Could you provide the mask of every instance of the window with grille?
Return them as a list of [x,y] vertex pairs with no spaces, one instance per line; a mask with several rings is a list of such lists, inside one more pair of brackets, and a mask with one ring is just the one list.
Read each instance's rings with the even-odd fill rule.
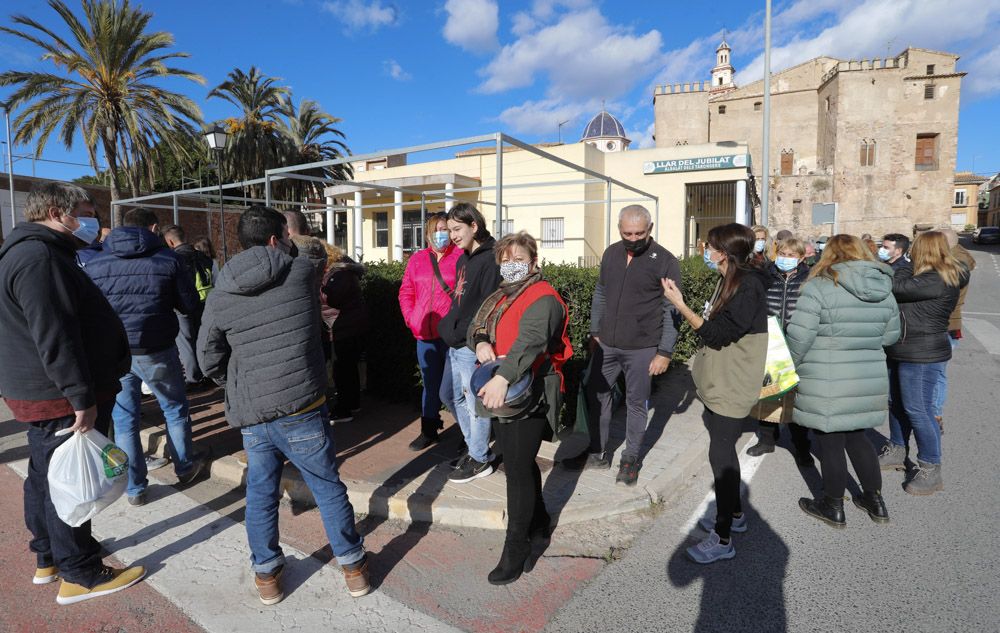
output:
[[726,114],[726,106],[724,105],[720,105],[718,108],[718,113],[721,114],[719,115]]
[[380,248],[384,248],[388,247],[389,238],[388,219],[388,212],[377,212],[374,214],[375,240],[375,247]]
[[924,100],[930,100],[935,98],[935,88],[933,84],[928,84],[924,86]]
[[564,245],[564,218],[541,218],[541,244],[542,248],[562,248]]
[[954,206],[965,206],[967,198],[966,197],[966,191],[963,189],[956,189],[954,193]]
[[507,235],[514,233],[514,229],[513,220],[507,219],[502,220],[502,231],[497,229],[497,224],[495,220],[493,222],[493,232],[494,236],[498,238]]
[[784,150],[781,152],[780,169],[780,174],[785,176],[793,174],[794,154],[793,150]]
[[938,138],[939,134],[918,134],[916,139],[915,156],[915,168],[918,170],[934,170],[938,168],[937,158]]
[[754,111],[760,111],[762,108],[762,102],[755,102],[753,107],[754,109]]
[[862,140],[860,147],[860,166],[874,166],[875,162],[875,154],[876,142],[873,140]]
[[934,75],[935,73],[935,65],[933,64],[928,64],[926,67],[926,75]]

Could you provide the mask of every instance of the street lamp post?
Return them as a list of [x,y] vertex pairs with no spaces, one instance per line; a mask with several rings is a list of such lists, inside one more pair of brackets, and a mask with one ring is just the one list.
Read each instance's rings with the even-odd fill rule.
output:
[[216,159],[217,172],[219,191],[219,203],[221,242],[223,257],[223,262],[228,261],[227,252],[226,231],[224,215],[224,201],[222,183],[222,154],[226,147],[228,139],[228,134],[222,126],[216,124],[213,128],[208,129],[204,132],[204,136],[210,148],[214,152]]
[[13,169],[13,158],[11,138],[10,113],[10,107],[8,103],[2,103],[5,114],[6,126],[8,177],[9,195],[10,199],[11,229],[12,231],[17,222],[17,217],[15,205],[15,199]]

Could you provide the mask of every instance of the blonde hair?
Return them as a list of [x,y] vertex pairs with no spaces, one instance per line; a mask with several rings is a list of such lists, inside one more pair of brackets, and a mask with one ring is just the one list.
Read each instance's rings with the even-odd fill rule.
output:
[[508,234],[497,241],[494,250],[497,264],[501,263],[503,255],[507,253],[515,247],[521,247],[527,252],[532,262],[537,261],[537,242],[530,234],[523,230],[516,233]]
[[820,259],[814,266],[810,272],[809,279],[820,277],[831,279],[836,285],[838,282],[838,274],[832,267],[837,264],[850,261],[875,261],[874,257],[862,241],[857,237],[847,234],[839,234],[830,238],[826,243]]
[[433,244],[431,240],[434,233],[439,222],[444,221],[447,227],[447,213],[442,212],[427,214],[424,229],[425,242],[429,245]]
[[781,241],[777,242],[775,252],[776,256],[779,251],[784,249],[796,252],[800,258],[805,257],[805,246],[803,242],[797,238],[793,237],[789,237]]
[[937,272],[947,286],[959,287],[962,271],[961,264],[951,254],[947,239],[944,234],[939,231],[928,231],[917,236],[913,243],[910,253],[915,276],[932,270]]

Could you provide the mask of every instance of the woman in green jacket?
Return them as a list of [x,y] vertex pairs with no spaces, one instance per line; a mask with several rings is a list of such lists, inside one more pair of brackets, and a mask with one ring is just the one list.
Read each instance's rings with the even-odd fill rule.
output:
[[794,313],[787,328],[787,341],[800,379],[792,418],[799,425],[813,429],[818,443],[824,490],[823,499],[801,498],[799,504],[803,511],[835,527],[845,527],[843,500],[848,475],[845,451],[860,481],[864,494],[852,502],[877,522],[888,522],[888,513],[880,493],[882,482],[876,451],[864,431],[884,424],[888,408],[889,384],[884,346],[892,345],[900,336],[899,310],[892,293],[892,269],[876,261],[862,241],[852,235],[840,234],[829,240],[801,293]]
[[743,423],[758,402],[764,376],[768,340],[766,290],[763,272],[751,264],[755,239],[754,231],[745,226],[735,223],[716,227],[709,231],[704,257],[706,264],[720,273],[721,277],[711,298],[700,316],[686,305],[679,289],[671,279],[663,279],[664,294],[694,330],[704,344],[695,357],[692,372],[698,395],[705,407],[704,420],[710,436],[709,459],[714,475],[717,506],[717,514],[714,521],[707,517],[700,524],[709,534],[705,540],[687,550],[688,556],[695,562],[704,564],[736,556],[729,533],[747,531],[747,520],[740,503],[740,466],[735,446],[742,432]]

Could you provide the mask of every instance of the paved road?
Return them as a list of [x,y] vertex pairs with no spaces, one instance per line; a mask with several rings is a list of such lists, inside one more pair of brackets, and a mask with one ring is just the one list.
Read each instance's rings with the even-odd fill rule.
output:
[[682,551],[703,534],[688,527],[711,483],[707,467],[693,487],[664,512],[621,560],[607,568],[557,614],[546,630],[572,632],[605,631],[902,632],[1000,631],[1000,560],[996,548],[996,526],[1000,520],[997,457],[1000,452],[1000,408],[997,403],[1000,356],[1000,248],[976,247],[977,268],[967,302],[969,333],[949,367],[951,386],[946,408],[943,469],[946,491],[923,499],[903,493],[901,474],[886,473],[883,489],[892,520],[888,526],[877,525],[851,506],[846,530],[834,530],[800,512],[795,500],[819,488],[818,472],[799,472],[786,449],[763,458],[747,488],[750,531],[736,536],[737,558],[702,568],[687,561]]

